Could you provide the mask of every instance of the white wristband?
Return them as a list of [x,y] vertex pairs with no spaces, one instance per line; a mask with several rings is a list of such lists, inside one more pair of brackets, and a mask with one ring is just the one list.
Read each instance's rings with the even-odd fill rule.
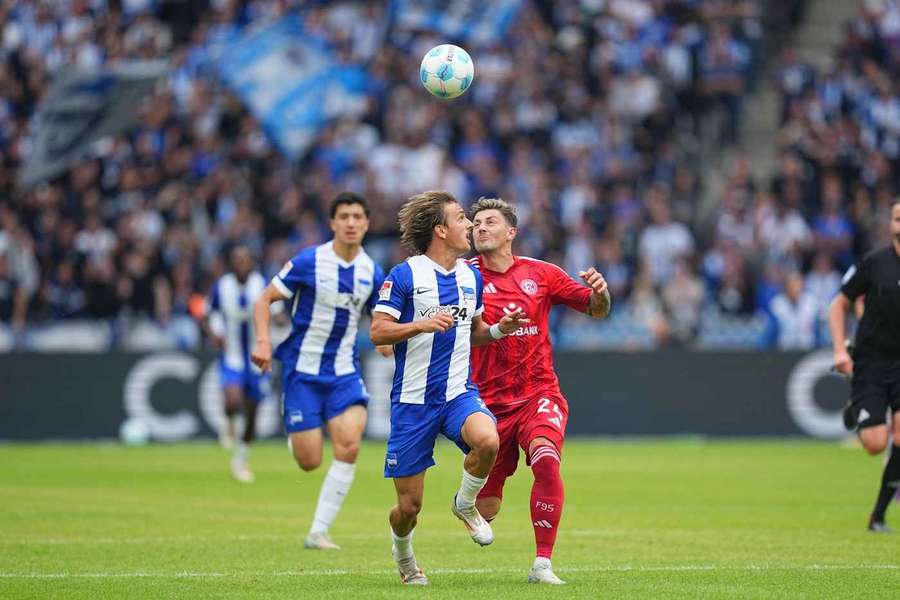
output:
[[495,323],[495,324],[491,325],[489,329],[489,333],[494,340],[498,340],[508,335],[500,329],[499,324]]

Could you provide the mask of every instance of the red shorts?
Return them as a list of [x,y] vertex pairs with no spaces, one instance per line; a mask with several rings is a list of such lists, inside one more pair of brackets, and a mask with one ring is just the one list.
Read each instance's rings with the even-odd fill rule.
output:
[[550,440],[561,454],[563,446],[568,416],[568,407],[566,399],[558,394],[542,394],[525,402],[507,407],[489,407],[497,419],[497,428],[500,441],[499,452],[486,484],[479,494],[479,498],[488,497],[502,498],[502,491],[506,479],[516,471],[519,458],[519,447],[526,455],[526,464],[530,464],[528,449],[531,442],[538,437],[544,437]]

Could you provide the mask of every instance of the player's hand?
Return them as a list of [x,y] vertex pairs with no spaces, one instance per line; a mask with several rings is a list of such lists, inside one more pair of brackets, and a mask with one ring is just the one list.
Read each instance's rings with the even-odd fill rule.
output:
[[848,352],[843,349],[834,353],[834,370],[839,373],[849,377],[853,372],[853,361]]
[[454,318],[448,313],[442,311],[427,319],[417,322],[421,333],[445,333],[454,326]]
[[224,337],[219,335],[213,334],[211,337],[213,345],[219,350],[223,350],[225,346],[225,341]]
[[504,308],[505,315],[498,322],[499,329],[505,334],[510,334],[514,332],[524,325],[530,322],[521,307],[516,307],[512,310]]
[[393,346],[389,345],[380,345],[375,348],[378,353],[385,357],[389,357],[393,356],[394,352],[393,350]]
[[251,362],[258,367],[263,373],[271,372],[272,354],[271,342],[257,342],[251,354]]
[[607,291],[607,283],[601,273],[592,267],[584,271],[580,271],[578,274],[587,286],[591,288],[593,294],[598,295],[602,294]]

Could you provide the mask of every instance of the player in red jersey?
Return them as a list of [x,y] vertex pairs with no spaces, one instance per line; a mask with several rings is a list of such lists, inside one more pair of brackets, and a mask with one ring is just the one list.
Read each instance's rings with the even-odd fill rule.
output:
[[481,198],[471,208],[474,245],[479,254],[469,261],[483,273],[485,320],[492,323],[518,307],[531,317],[531,322],[494,344],[472,349],[472,376],[484,401],[497,419],[500,446],[496,461],[477,500],[478,511],[490,522],[499,512],[505,480],[516,471],[520,446],[535,477],[529,502],[536,543],[536,558],[527,578],[530,583],[564,584],[553,572],[550,561],[563,506],[563,484],[560,474],[560,460],[568,414],[568,405],[561,393],[553,365],[547,318],[553,305],[564,304],[598,319],[609,314],[611,302],[604,277],[592,267],[579,274],[587,287],[571,279],[563,269],[550,263],[512,254],[512,243],[516,235],[517,219],[513,208],[503,200]]

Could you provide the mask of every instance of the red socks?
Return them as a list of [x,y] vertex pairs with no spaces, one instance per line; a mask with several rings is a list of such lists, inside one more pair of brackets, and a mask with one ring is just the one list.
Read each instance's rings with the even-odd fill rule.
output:
[[534,481],[531,494],[530,509],[535,536],[538,557],[550,559],[556,539],[558,527],[561,517],[564,498],[564,489],[560,474],[560,455],[554,446],[543,445],[536,448],[531,457],[531,467],[534,474]]

